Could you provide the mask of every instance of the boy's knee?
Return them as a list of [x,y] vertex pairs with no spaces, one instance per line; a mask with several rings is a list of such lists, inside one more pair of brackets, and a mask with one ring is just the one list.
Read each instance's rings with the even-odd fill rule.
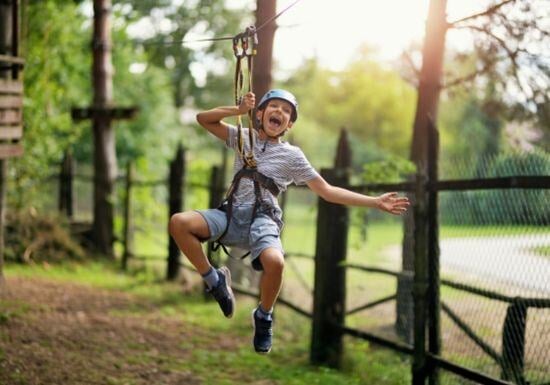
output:
[[267,273],[278,273],[282,274],[284,267],[284,257],[280,250],[273,248],[269,248],[264,250],[259,257],[263,267],[263,270]]
[[177,213],[172,215],[169,222],[169,230],[171,235],[174,236],[186,231],[190,231],[192,223],[189,213],[184,212],[182,213]]

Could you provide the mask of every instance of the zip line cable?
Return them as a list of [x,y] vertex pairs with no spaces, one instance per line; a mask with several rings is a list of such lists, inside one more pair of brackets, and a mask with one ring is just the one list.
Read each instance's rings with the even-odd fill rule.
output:
[[[233,40],[236,36],[223,36],[221,37],[205,38],[189,40],[173,41],[165,41],[149,42],[142,40],[134,40],[134,42],[144,45],[166,45],[185,44],[203,42],[215,42],[220,41]],[[275,20],[294,6],[302,0],[296,0],[293,2],[278,13],[266,21],[257,28],[255,30],[256,33]]]

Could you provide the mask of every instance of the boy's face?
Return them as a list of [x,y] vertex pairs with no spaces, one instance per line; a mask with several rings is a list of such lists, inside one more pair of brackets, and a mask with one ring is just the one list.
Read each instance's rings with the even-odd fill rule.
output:
[[293,123],[291,119],[293,111],[293,107],[289,102],[279,99],[273,99],[268,101],[267,105],[265,109],[257,112],[257,119],[263,119],[262,123],[264,131],[270,136],[275,137],[292,127]]

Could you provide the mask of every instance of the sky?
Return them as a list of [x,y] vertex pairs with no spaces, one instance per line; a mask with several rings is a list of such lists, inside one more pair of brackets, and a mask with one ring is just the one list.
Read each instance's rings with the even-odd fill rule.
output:
[[[273,56],[276,64],[276,77],[283,78],[290,74],[308,58],[316,57],[323,67],[339,70],[352,60],[358,48],[365,44],[376,49],[376,59],[382,62],[391,62],[398,58],[403,51],[414,42],[422,43],[428,9],[429,0],[300,0],[276,20],[279,27],[275,35]],[[484,10],[487,6],[489,0],[448,0],[447,6],[448,22]],[[169,21],[153,17],[135,24],[129,31],[131,35],[146,38],[156,29],[171,29]],[[206,57],[200,62],[193,65],[190,71],[199,83],[205,81],[207,69],[225,73],[226,69],[218,63],[210,63]],[[213,43],[200,43],[195,40],[210,37],[207,23],[200,24],[185,36],[190,48],[201,49]],[[447,46],[462,49],[471,46],[471,41],[466,31],[450,30],[447,36]],[[256,0],[226,0],[226,6],[236,9],[250,9]],[[277,0],[277,12],[282,11],[297,0]],[[187,0],[172,0],[175,5],[183,3]]]
[[[379,60],[390,61],[398,57],[402,51],[415,41],[422,42],[428,9],[429,0],[301,0],[276,20],[280,27],[276,33],[274,45],[274,57],[282,71],[294,69],[307,57],[316,56],[324,66],[334,69],[340,69],[353,58],[357,48],[366,43],[377,48]],[[489,1],[483,0],[449,0],[447,9],[449,22],[482,10]],[[448,37],[449,46],[463,48],[471,43],[467,34],[451,32]],[[296,0],[277,0],[278,12],[291,4]]]

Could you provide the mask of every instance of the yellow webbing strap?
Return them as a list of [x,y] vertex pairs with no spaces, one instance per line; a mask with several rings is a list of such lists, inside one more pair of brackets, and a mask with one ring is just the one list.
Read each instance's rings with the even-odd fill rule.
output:
[[[235,102],[238,107],[242,101],[243,95],[244,77],[242,67],[242,59],[246,57],[247,61],[247,66],[246,70],[248,79],[248,92],[252,91],[253,58],[256,53],[257,37],[255,27],[252,26],[247,28],[243,33],[236,35],[233,39],[233,49],[236,59],[236,63],[234,83],[234,94]],[[250,147],[249,151],[245,154],[242,132],[242,122],[241,115],[237,116],[238,144],[237,148],[240,156],[246,166],[252,168],[256,168],[256,161],[254,157],[254,141],[253,130],[255,129],[254,125],[253,110],[248,111],[249,135],[249,139]]]

